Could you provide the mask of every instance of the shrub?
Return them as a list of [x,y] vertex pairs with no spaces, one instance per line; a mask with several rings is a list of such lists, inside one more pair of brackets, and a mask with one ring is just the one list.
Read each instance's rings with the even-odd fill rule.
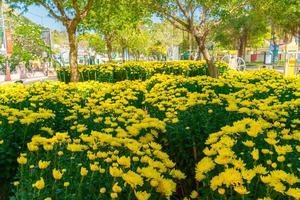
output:
[[18,159],[20,165],[19,176],[19,181],[14,183],[16,186],[16,197],[22,199],[43,199],[47,198],[60,199],[110,199],[108,198],[133,199],[135,195],[137,199],[158,199],[162,197],[169,198],[172,194],[176,192],[176,180],[184,179],[185,175],[174,168],[175,164],[170,160],[168,155],[161,151],[161,145],[153,142],[146,144],[141,143],[133,139],[112,137],[111,135],[93,131],[91,134],[82,134],[78,138],[72,137],[67,133],[57,133],[53,136],[43,137],[37,135],[33,137],[31,142],[27,144],[29,151],[22,153]]
[[[190,77],[202,75],[208,75],[208,69],[206,65],[205,61],[174,61],[170,62],[127,62],[123,64],[106,64],[83,66],[79,66],[80,78],[81,81],[88,81],[95,80],[101,82],[116,82],[126,80],[145,80],[156,74],[162,74],[183,75],[187,77]],[[70,68],[58,68],[57,71],[57,75],[59,80],[65,82],[70,82]],[[219,70],[219,73],[222,74],[228,69],[228,64],[221,62],[216,62],[216,65]]]
[[[13,179],[17,186],[14,191],[20,198],[23,194],[25,199],[38,198],[38,194],[45,198],[52,192],[59,194],[66,191],[61,181],[56,186],[52,172],[63,179],[74,175],[79,186],[81,178],[80,168],[84,167],[89,171],[87,176],[91,178],[90,164],[94,164],[88,156],[102,151],[119,152],[115,156],[130,158],[131,163],[137,163],[130,170],[140,175],[139,169],[149,164],[132,160],[136,155],[123,142],[133,141],[141,146],[141,151],[152,159],[163,162],[156,154],[154,149],[148,144],[157,144],[161,149],[159,155],[164,156],[176,164],[176,168],[185,173],[186,178],[179,181],[171,177],[173,173],[183,175],[176,171],[171,173],[173,167],[162,173],[162,177],[172,180],[177,186],[177,191],[172,190],[172,198],[182,198],[195,189],[201,194],[199,198],[206,197],[220,199],[241,198],[238,194],[223,186],[219,191],[227,195],[221,195],[209,185],[211,178],[219,175],[228,168],[215,162],[217,154],[207,155],[214,143],[208,143],[212,137],[222,133],[225,139],[234,140],[233,151],[246,165],[245,169],[254,168],[255,163],[244,154],[239,156],[239,152],[251,152],[242,143],[246,137],[249,127],[262,127],[258,138],[252,139],[260,153],[269,131],[277,132],[278,145],[291,145],[295,154],[299,140],[297,131],[300,127],[299,116],[300,78],[285,78],[279,73],[267,70],[240,73],[228,72],[217,80],[207,76],[188,77],[183,75],[152,74],[144,80],[129,80],[112,83],[104,83],[93,81],[78,83],[47,82],[28,85],[14,84],[0,87],[0,140],[2,180],[7,187]],[[203,159],[206,164],[210,157],[215,168],[206,174],[204,179],[199,182],[195,180],[196,174],[194,167]],[[106,165],[106,173],[93,176],[91,189],[99,191],[102,181],[93,178],[102,175],[107,177],[106,195],[110,195],[109,189],[117,182],[111,178]],[[134,198],[134,191],[120,179],[118,186],[122,187],[122,193],[118,193],[120,198]],[[150,180],[143,179],[146,187],[140,190],[151,194],[152,199],[160,198],[162,190],[147,187]],[[43,174],[38,165],[40,160],[51,162],[47,173]],[[73,143],[83,145],[83,151],[71,153],[68,149]],[[84,179],[82,183],[82,193],[92,195],[88,198],[97,198],[88,192],[89,181]],[[289,142],[279,137],[287,130],[294,136]],[[260,197],[254,194],[255,189],[251,185],[245,198]],[[294,166],[298,166],[297,162],[289,154],[286,158]],[[107,143],[105,137],[115,141],[122,141],[122,145]],[[274,198],[286,198],[287,190],[281,196],[270,191]],[[97,165],[110,164],[97,157]],[[231,134],[223,132],[237,126]],[[56,140],[60,136],[67,137],[63,142]],[[45,190],[40,192],[35,188],[44,186]],[[79,198],[76,193],[66,198]],[[190,197],[196,198],[197,194],[194,190]],[[60,151],[65,153],[60,157],[56,154]],[[75,190],[75,181],[69,189]],[[294,174],[298,173],[298,168],[293,168]],[[167,67],[156,65],[159,70]],[[215,143],[224,139],[220,136]],[[245,130],[239,123],[245,123]],[[286,171],[286,167],[276,167]],[[130,79],[136,79],[132,73]],[[55,191],[48,185],[54,185]],[[179,67],[178,74],[183,73]],[[125,72],[124,78],[129,79]],[[124,68],[125,65],[115,65]],[[17,162],[25,164],[18,166]],[[63,168],[68,171],[62,173]],[[299,187],[296,183],[293,188]],[[100,139],[95,135],[101,135]],[[134,70],[139,70],[138,66]],[[35,184],[33,189],[31,184]]]
[[201,194],[211,199],[256,199],[260,198],[277,199],[291,198],[300,199],[299,193],[300,179],[298,171],[300,166],[299,162],[300,150],[299,130],[294,130],[279,128],[261,119],[257,120],[247,118],[236,122],[231,126],[224,126],[221,131],[211,134],[206,142],[207,146],[204,151],[206,156],[196,165],[196,180],[201,182],[203,186],[200,190]]

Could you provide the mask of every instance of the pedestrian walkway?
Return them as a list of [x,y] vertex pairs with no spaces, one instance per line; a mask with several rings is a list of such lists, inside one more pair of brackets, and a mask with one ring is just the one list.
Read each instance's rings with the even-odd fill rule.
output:
[[2,75],[0,75],[0,85],[8,84],[11,83],[20,82],[25,84],[29,84],[41,81],[56,81],[57,79],[57,77],[55,76],[48,76],[32,77],[24,79],[18,79],[13,76],[12,77],[12,81],[4,81],[4,76]]
[[247,66],[246,69],[247,71],[254,70],[262,69],[264,68],[269,69],[273,69],[281,73],[284,73],[285,69],[285,68],[281,66],[277,66],[273,67],[269,65],[269,66],[262,67],[265,65],[260,65],[262,66]]

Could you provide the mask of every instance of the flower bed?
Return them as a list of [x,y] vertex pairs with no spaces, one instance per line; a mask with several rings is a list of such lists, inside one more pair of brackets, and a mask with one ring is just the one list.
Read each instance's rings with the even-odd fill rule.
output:
[[261,70],[241,73],[237,72],[226,73],[219,79],[203,76],[192,77],[157,74],[144,81],[140,80],[129,80],[113,83],[90,82],[65,84],[61,82],[48,82],[29,85],[13,84],[0,87],[0,147],[1,157],[0,161],[1,179],[10,190],[11,195],[19,199],[80,199],[84,198],[91,199],[166,199],[170,198],[241,199],[299,199],[299,163],[300,141],[299,137],[300,123],[299,115],[300,109],[300,77],[285,78],[277,72],[268,70]]
[[[168,61],[169,62],[127,62],[124,64],[103,64],[97,65],[79,66],[80,81],[88,81],[95,80],[101,82],[114,82],[126,80],[145,80],[151,77],[156,74],[162,74],[183,75],[187,77],[190,77],[202,75],[208,75],[208,69],[205,61],[176,61],[172,62]],[[58,68],[57,71],[57,76],[60,81],[66,82],[70,82],[70,68]],[[228,68],[227,63],[219,62],[215,62],[220,74],[224,73]]]

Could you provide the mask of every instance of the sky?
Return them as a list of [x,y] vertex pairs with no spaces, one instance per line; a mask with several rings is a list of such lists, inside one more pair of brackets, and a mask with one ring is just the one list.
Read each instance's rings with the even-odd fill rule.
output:
[[55,18],[50,17],[47,10],[42,7],[38,6],[31,6],[27,9],[29,10],[23,14],[26,17],[32,21],[45,27],[49,28],[53,30],[65,30],[62,24],[54,19]]
[[[36,6],[32,5],[34,6],[29,6],[28,11],[23,14],[26,17],[32,21],[43,26],[51,29],[52,30],[57,30],[64,31],[65,29],[61,22],[60,22],[49,16],[49,15],[48,11],[44,8],[40,6]],[[160,21],[160,18],[154,15],[152,19],[155,23]],[[20,12],[22,12],[21,10]]]

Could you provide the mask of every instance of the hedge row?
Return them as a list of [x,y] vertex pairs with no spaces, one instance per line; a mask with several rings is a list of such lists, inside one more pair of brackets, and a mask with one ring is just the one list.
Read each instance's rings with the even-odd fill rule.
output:
[[[115,63],[97,65],[79,66],[80,77],[80,81],[88,81],[95,80],[101,82],[116,82],[126,80],[145,80],[151,77],[156,74],[183,75],[187,77],[192,77],[202,75],[208,75],[208,68],[205,61],[174,61],[170,62],[128,62],[124,64],[113,64]],[[70,68],[58,68],[57,71],[57,75],[59,80],[67,83],[70,82]],[[228,64],[223,62],[218,62],[215,63],[221,75],[228,69]]]

